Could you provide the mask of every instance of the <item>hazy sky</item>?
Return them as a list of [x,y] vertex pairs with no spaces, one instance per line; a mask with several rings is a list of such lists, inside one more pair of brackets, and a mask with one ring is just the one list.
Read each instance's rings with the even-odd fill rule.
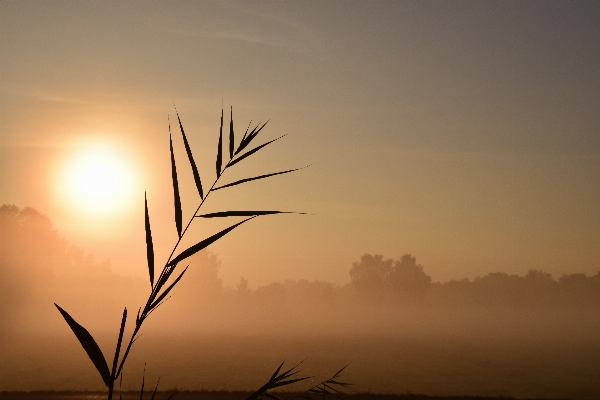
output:
[[[249,121],[271,120],[256,143],[292,133],[259,153],[228,178],[233,179],[313,164],[308,169],[212,194],[209,210],[265,208],[308,212],[315,215],[264,216],[241,227],[210,248],[222,259],[221,275],[228,286],[245,276],[253,286],[283,279],[321,279],[341,283],[349,282],[348,269],[364,253],[379,253],[394,259],[411,252],[435,280],[471,277],[497,271],[522,274],[533,267],[559,275],[572,272],[596,273],[600,267],[600,6],[593,2],[207,2],[169,2],[1,1],[0,6],[0,169],[0,202],[34,207],[50,216],[61,233],[99,258],[111,258],[115,272],[145,275],[143,195],[147,191],[158,261],[164,261],[177,236],[173,220],[167,116],[173,121],[175,102],[197,159],[204,185],[212,184],[221,106],[233,106],[237,133],[244,130]],[[75,211],[62,188],[71,160],[90,146],[108,148],[131,173],[120,214]],[[198,201],[179,132],[174,128],[174,143],[183,194],[184,219],[189,218]],[[189,241],[200,240],[220,227],[196,222]]]

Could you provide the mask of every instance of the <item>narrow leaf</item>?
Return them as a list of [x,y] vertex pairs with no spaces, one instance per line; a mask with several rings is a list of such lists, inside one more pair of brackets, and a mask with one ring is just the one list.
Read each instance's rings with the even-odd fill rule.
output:
[[141,387],[140,396],[140,400],[143,400],[144,389],[145,381],[145,367],[144,365],[144,370],[142,383]]
[[216,171],[217,179],[219,178],[221,174],[222,160],[222,142],[223,120],[223,108],[222,111],[220,128],[220,132],[218,144],[218,150],[216,162]]
[[246,158],[271,143],[282,138],[287,135],[287,134],[279,137],[263,144],[249,151],[236,159],[230,163],[230,166],[232,166]]
[[213,190],[217,190],[237,185],[247,182],[255,180],[264,179],[269,177],[292,172],[293,172],[307,167],[302,167],[304,168],[298,168],[279,172],[268,174],[263,175],[245,179],[239,180],[229,184],[223,185],[213,189]]
[[124,308],[120,330],[116,347],[115,352],[112,369],[111,376],[111,380],[114,382],[117,378],[116,374],[120,351],[127,317],[127,310],[128,309]]
[[250,121],[244,134],[240,142],[240,144],[234,154],[235,155],[239,153],[241,145],[244,141],[245,140],[248,133],[248,131],[251,125],[252,121]]
[[251,219],[256,217],[250,217],[225,229],[198,243],[185,250],[167,264],[167,266],[172,266],[176,264],[182,260],[188,257],[205,248],[228,233],[234,229],[238,226]]
[[161,289],[170,277],[175,268],[174,264],[173,266],[168,266],[164,268],[157,282],[153,292],[154,296],[154,297],[159,293]]
[[160,303],[172,289],[179,281],[187,270],[187,266],[182,272],[169,287],[167,287],[159,297],[154,301],[150,307],[151,310],[157,307]]
[[230,126],[229,145],[229,149],[230,159],[232,159],[234,154],[234,132],[233,119],[232,106],[231,109],[231,115]]
[[332,379],[335,378],[339,377],[339,374],[345,370],[348,366],[349,365],[346,365],[333,375]]
[[55,305],[74,333],[101,376],[106,386],[111,388],[112,382],[110,372],[106,361],[102,352],[96,342],[87,330],[73,319],[68,313],[55,303]]
[[259,127],[260,124],[256,126],[240,144],[239,148],[236,152],[236,154],[240,152],[251,143],[251,142],[266,125],[269,121],[266,121],[263,125]]
[[201,199],[203,199],[203,192],[202,185],[199,173],[193,157],[192,152],[190,147],[181,122],[178,113],[177,115],[181,132],[183,138],[184,144],[193,173],[195,183]]
[[285,359],[276,370],[272,376],[271,375],[270,381],[273,381],[277,376],[277,375],[284,364],[285,363]]
[[145,229],[146,235],[147,255],[147,259],[149,272],[149,276],[151,287],[152,288],[154,284],[154,256],[153,243],[150,224],[149,214],[147,200],[145,193]]
[[195,217],[210,218],[230,217],[245,216],[254,216],[267,215],[287,213],[305,214],[307,213],[295,212],[273,211],[225,211],[223,212],[218,212],[206,214],[198,215]]
[[272,385],[273,388],[277,387],[284,386],[292,384],[296,382],[302,381],[307,379],[310,377],[304,377],[302,378],[292,379],[290,380],[278,382]]
[[[170,150],[171,156],[172,176],[174,195],[174,214],[176,226],[179,238],[181,238],[182,230],[182,213],[180,196],[179,191],[177,174],[172,142],[172,137],[170,132]],[[169,126],[169,132],[170,130],[170,124]]]
[[158,387],[160,382],[160,378],[159,378],[154,391],[152,395],[151,400],[154,400],[157,392]]

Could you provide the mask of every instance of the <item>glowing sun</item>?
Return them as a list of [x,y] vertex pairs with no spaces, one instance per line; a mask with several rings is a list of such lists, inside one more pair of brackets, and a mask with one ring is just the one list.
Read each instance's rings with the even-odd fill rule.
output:
[[98,216],[102,215],[119,213],[125,209],[133,198],[135,182],[133,171],[129,164],[114,151],[105,147],[94,146],[82,149],[66,163],[63,174],[62,192],[70,206],[81,212]]

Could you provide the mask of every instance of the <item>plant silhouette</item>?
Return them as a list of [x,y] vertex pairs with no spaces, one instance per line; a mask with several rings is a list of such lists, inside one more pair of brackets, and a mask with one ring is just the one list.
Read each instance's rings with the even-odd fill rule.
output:
[[[220,190],[250,182],[296,171],[302,168],[292,169],[251,177],[218,186],[219,181],[227,170],[270,144],[287,135],[283,135],[249,150],[250,145],[268,123],[258,124],[251,131],[249,125],[236,147],[232,107],[229,131],[228,160],[224,165],[223,142],[223,111],[222,109],[216,160],[216,178],[208,190],[204,191],[202,181],[177,110],[176,114],[186,153],[189,161],[200,200],[198,206],[187,224],[183,225],[179,183],[173,145],[170,122],[169,123],[169,138],[174,205],[174,217],[178,238],[165,264],[159,274],[155,278],[155,262],[153,241],[147,199],[145,194],[145,231],[150,293],[144,306],[139,308],[136,315],[133,331],[122,355],[124,333],[127,322],[128,312],[124,308],[111,370],[100,348],[90,333],[81,325],[73,319],[69,313],[55,303],[57,308],[79,341],[99,373],[108,390],[108,400],[112,399],[115,382],[122,376],[124,366],[144,322],[152,313],[166,301],[174,288],[184,275],[189,265],[181,269],[180,266],[184,260],[210,245],[244,223],[259,216],[286,213],[291,212],[270,210],[230,210],[206,214],[198,214],[212,191]],[[191,224],[198,218],[227,218],[229,217],[246,217],[242,221],[233,224],[217,233],[212,235],[181,251],[176,255],[183,238]],[[286,379],[299,372],[296,367],[279,374],[283,362],[267,383],[248,399],[257,400],[264,396],[271,398],[277,398],[266,391],[274,388],[284,386],[307,379],[309,377]],[[175,275],[176,268],[182,270]]]

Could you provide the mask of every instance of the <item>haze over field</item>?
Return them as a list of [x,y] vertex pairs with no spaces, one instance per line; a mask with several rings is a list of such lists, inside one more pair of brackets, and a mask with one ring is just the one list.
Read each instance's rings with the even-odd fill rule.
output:
[[[224,161],[229,161],[229,120],[233,119],[236,146],[247,129],[269,121],[248,149],[286,135],[224,173],[219,185],[276,171],[301,170],[212,191],[201,213],[235,210],[277,210],[303,213],[261,216],[240,226],[190,259],[191,267],[172,297],[149,319],[131,364],[129,387],[136,387],[145,362],[172,387],[252,389],[283,359],[309,357],[318,373],[352,363],[359,390],[440,394],[482,394],[587,398],[600,391],[600,206],[600,6],[593,2],[255,2],[161,2],[1,1],[0,6],[0,327],[1,345],[0,390],[101,388],[102,383],[53,305],[58,303],[100,339],[102,349],[112,347],[124,305],[133,314],[149,295],[144,203],[146,193],[158,272],[179,238],[174,217],[171,154],[176,161],[184,222],[191,218],[201,199],[179,128],[180,116],[206,193],[215,178],[221,113],[224,109]],[[174,254],[231,225],[222,218],[196,218]],[[242,375],[229,379],[230,367]]]
[[[284,358],[296,362],[308,357],[305,368],[323,377],[349,362],[354,392],[403,393],[409,391],[428,394],[579,398],[592,398],[600,381],[600,272],[591,277],[580,273],[553,277],[546,272],[533,270],[522,276],[494,273],[471,280],[434,282],[414,256],[406,254],[398,260],[365,254],[348,267],[349,282],[341,286],[327,281],[288,280],[251,288],[243,277],[235,287],[224,286],[219,274],[226,266],[213,254],[203,250],[192,257],[189,271],[169,299],[149,319],[133,349],[124,384],[126,389],[136,389],[146,362],[151,380],[160,376],[164,388],[254,390]],[[109,263],[97,261],[71,245],[53,230],[50,220],[35,210],[4,206],[0,208],[1,249],[3,254],[0,284],[1,350],[4,362],[0,368],[0,390],[63,390],[102,389],[102,382],[52,303],[57,302],[96,337],[104,351],[111,349],[122,305],[133,311],[143,304],[150,288],[146,280],[113,274]]]

